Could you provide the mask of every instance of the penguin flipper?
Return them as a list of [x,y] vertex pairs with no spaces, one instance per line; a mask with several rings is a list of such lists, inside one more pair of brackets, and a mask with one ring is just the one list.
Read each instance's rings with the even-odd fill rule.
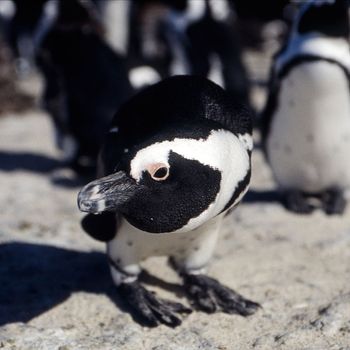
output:
[[110,212],[105,212],[98,215],[88,214],[82,219],[81,223],[82,227],[87,234],[98,241],[107,242],[111,240],[115,237],[117,230],[117,220],[116,213]]

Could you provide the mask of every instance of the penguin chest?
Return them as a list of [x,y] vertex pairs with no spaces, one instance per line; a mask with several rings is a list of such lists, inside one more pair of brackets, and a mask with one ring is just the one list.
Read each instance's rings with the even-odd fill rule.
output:
[[287,76],[281,81],[279,93],[277,97],[277,106],[271,120],[270,131],[266,144],[269,161],[278,184],[285,189],[298,189],[308,192],[317,192],[331,187],[342,188],[350,186],[350,169],[348,165],[350,150],[350,104],[349,83],[343,70],[338,65],[323,61],[301,63],[291,70]]
[[154,234],[142,231],[136,228],[123,219],[119,228],[116,236],[113,240],[109,242],[107,247],[108,255],[124,268],[130,265],[137,264],[148,257],[155,256],[171,256],[181,260],[190,259],[188,263],[191,263],[191,256],[194,256],[194,263],[196,264],[209,259],[215,246],[218,234],[224,214],[221,214],[204,225],[194,230],[186,232],[178,232],[158,234]]

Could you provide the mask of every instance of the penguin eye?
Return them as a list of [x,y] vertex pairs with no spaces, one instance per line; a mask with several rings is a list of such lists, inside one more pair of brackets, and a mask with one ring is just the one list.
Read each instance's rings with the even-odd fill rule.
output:
[[156,181],[162,181],[169,177],[169,167],[164,164],[153,164],[147,169],[152,179]]

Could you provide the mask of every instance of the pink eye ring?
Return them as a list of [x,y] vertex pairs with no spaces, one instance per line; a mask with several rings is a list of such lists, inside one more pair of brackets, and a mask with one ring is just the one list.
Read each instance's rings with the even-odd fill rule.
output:
[[158,164],[153,164],[149,166],[147,170],[149,173],[152,179],[156,181],[163,181],[168,178],[169,174],[169,168],[166,164],[160,163],[156,163]]

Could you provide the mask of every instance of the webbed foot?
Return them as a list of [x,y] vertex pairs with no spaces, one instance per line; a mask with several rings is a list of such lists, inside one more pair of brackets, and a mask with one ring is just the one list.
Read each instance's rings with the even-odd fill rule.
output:
[[133,282],[131,283],[124,283],[119,286],[118,289],[120,293],[128,302],[133,309],[140,320],[141,325],[151,327],[155,327],[161,324],[164,324],[170,327],[175,327],[180,325],[182,321],[176,314],[191,313],[192,310],[179,303],[158,298],[154,293],[147,290],[139,282]]
[[286,193],[285,198],[285,205],[286,209],[299,214],[310,214],[313,212],[314,208],[308,201],[307,195],[306,195],[300,191],[296,190],[294,190]]
[[321,198],[322,203],[322,207],[326,214],[329,215],[336,215],[336,214],[340,215],[344,213],[346,206],[346,201],[343,194],[344,193],[339,190],[329,190],[324,193]]
[[194,306],[199,309],[208,313],[212,313],[218,311],[220,311],[231,314],[239,314],[243,316],[253,315],[261,306],[257,303],[246,299],[228,287],[222,285],[216,280],[205,275],[198,274],[200,275],[184,275],[184,282],[187,293]]

